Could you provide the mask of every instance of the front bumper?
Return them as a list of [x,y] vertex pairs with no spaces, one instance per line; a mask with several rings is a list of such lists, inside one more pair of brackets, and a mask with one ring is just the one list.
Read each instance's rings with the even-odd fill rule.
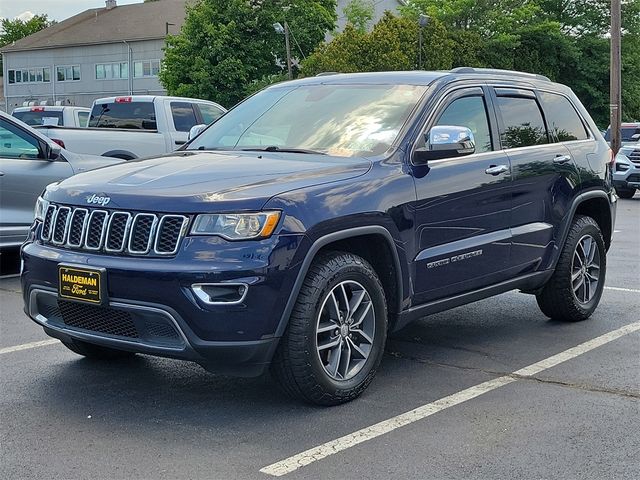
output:
[[[261,375],[270,362],[278,343],[276,334],[299,268],[295,253],[305,237],[301,235],[285,235],[258,242],[228,242],[215,238],[187,238],[175,258],[145,258],[97,254],[46,246],[32,240],[24,244],[22,251],[24,266],[22,277],[25,312],[51,336],[63,340],[73,338],[113,348],[197,362],[211,371],[243,376]],[[67,264],[106,269],[108,300],[102,307],[58,299],[58,264]],[[199,283],[241,282],[250,286],[241,303],[230,305],[207,305],[192,292],[191,285]]]

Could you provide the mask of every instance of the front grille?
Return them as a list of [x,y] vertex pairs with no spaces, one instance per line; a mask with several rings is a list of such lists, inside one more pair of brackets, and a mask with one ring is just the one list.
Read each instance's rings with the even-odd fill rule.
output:
[[134,215],[129,212],[67,207],[52,204],[47,209],[41,230],[40,238],[44,242],[68,248],[115,254],[136,255],[151,255],[166,256],[173,255],[177,252],[180,242],[185,235],[188,223],[188,217],[180,215],[162,215],[150,213],[139,213]]
[[68,326],[115,336],[131,338],[138,338],[139,335],[130,313],[125,311],[104,307],[88,305],[65,301],[59,301],[58,304],[63,322]]
[[628,156],[628,157],[633,163],[640,164],[640,149],[634,149]]

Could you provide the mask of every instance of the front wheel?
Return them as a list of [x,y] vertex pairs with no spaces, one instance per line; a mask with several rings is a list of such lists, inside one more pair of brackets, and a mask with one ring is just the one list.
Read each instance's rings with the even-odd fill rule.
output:
[[321,255],[314,261],[300,291],[287,328],[278,348],[272,367],[272,373],[287,393],[296,398],[320,405],[335,405],[349,401],[360,395],[372,381],[383,355],[387,332],[387,311],[383,287],[374,269],[360,256],[343,252],[330,252]]
[[604,288],[606,269],[606,249],[599,226],[591,217],[578,215],[573,222],[553,275],[541,292],[536,297],[539,306],[543,313],[552,319],[564,321],[579,321],[587,319],[594,312],[598,305]]
[[616,194],[621,198],[625,199],[629,199],[633,198],[636,192],[636,189],[632,188],[616,188]]

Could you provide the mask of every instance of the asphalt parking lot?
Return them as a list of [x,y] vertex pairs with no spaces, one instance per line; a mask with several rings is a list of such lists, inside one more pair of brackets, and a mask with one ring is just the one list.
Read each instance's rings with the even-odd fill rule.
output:
[[56,341],[36,344],[49,338],[23,314],[18,278],[0,278],[0,479],[196,479],[271,478],[274,474],[293,479],[305,478],[528,479],[640,478],[640,194],[632,200],[619,200],[616,233],[608,258],[607,289],[598,310],[590,320],[575,325],[548,321],[538,310],[534,297],[513,292],[423,319],[393,336],[376,380],[359,400],[336,408],[317,408],[293,402],[282,394],[270,378],[239,379],[208,374],[196,365],[138,355],[132,360],[107,364],[81,359]]

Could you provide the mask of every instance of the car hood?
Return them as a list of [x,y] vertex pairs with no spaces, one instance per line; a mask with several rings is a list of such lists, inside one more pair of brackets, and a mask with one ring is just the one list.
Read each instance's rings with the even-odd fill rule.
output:
[[126,162],[76,175],[48,189],[45,198],[54,202],[78,205],[88,205],[87,199],[93,195],[110,199],[104,207],[132,210],[185,213],[216,211],[245,210],[258,210],[272,197],[283,192],[325,183],[347,180],[362,175],[370,169],[372,162],[363,158],[348,158],[309,154],[266,152],[199,152],[185,151],[150,159]]
[[102,167],[114,165],[125,161],[121,159],[110,157],[74,153],[63,149],[62,156],[71,166],[75,174],[76,174]]

